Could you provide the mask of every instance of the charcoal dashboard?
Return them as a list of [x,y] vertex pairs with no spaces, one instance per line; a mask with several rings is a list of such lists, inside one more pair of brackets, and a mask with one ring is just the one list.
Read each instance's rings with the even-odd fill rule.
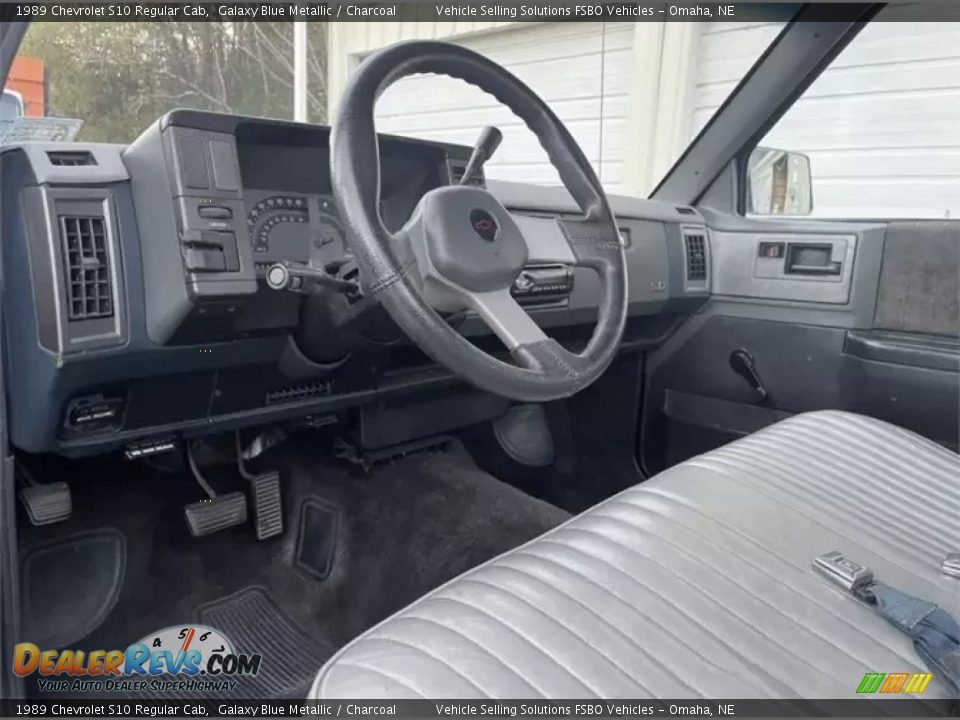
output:
[[[78,455],[272,421],[325,417],[385,395],[420,391],[456,381],[403,338],[374,298],[366,297],[344,223],[334,203],[329,168],[329,127],[192,111],[174,111],[159,119],[129,146],[79,143],[10,145],[0,151],[5,316],[11,439],[25,451]],[[628,244],[631,319],[626,344],[653,345],[709,295],[709,244],[690,244],[691,236],[708,237],[703,221],[693,209],[616,196],[612,201]],[[578,214],[568,194],[560,189],[490,181],[486,186],[514,213],[530,246],[530,265],[516,294],[541,325],[572,347],[588,339],[599,295],[598,277],[567,262],[570,251],[555,219]],[[388,229],[400,229],[428,190],[458,182],[471,152],[469,147],[381,136],[381,215]],[[308,295],[272,290],[265,281],[269,268],[279,263],[314,267],[360,291],[352,295],[334,290]],[[470,315],[455,319],[461,332],[493,350],[499,345],[482,322]]]

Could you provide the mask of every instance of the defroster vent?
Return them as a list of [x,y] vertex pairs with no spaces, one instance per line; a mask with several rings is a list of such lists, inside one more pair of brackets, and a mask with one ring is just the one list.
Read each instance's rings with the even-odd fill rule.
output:
[[48,151],[47,155],[51,164],[57,166],[88,166],[97,165],[96,160],[91,152],[87,151]]
[[65,279],[68,315],[69,321],[75,321],[111,317],[114,312],[114,307],[104,218],[96,216],[59,216]]
[[706,242],[704,233],[690,232],[685,232],[684,236],[686,248],[687,277],[688,281],[706,281],[707,273]]

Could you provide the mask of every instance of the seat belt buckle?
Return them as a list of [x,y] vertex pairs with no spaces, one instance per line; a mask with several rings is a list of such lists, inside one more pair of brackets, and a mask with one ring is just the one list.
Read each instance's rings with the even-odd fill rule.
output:
[[941,568],[941,573],[953,578],[960,579],[960,552],[952,552],[947,554],[943,561]]
[[812,565],[813,570],[834,584],[852,594],[858,594],[860,590],[873,583],[874,577],[872,570],[851,560],[839,551],[831,551],[815,558]]

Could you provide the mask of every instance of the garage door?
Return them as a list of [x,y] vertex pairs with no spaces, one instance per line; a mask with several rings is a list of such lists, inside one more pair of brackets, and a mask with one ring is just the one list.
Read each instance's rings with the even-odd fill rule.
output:
[[[552,23],[519,26],[461,40],[463,44],[501,63],[535,90],[567,125],[609,190],[617,191],[622,175],[623,142],[632,54],[633,23]],[[493,160],[487,165],[487,177],[557,185],[559,180],[537,140],[516,117],[487,95],[461,81],[430,75],[419,75],[402,80],[387,90],[377,105],[377,125],[378,131],[472,145],[483,125],[495,125],[503,131],[504,141]]]
[[[874,22],[865,28],[761,142],[765,145],[809,154],[811,163],[815,216],[846,218],[913,217],[957,217],[960,203],[960,24],[948,22]],[[777,25],[704,24],[699,44],[692,134],[698,132],[733,88],[758,54],[756,48],[766,46],[781,28]]]

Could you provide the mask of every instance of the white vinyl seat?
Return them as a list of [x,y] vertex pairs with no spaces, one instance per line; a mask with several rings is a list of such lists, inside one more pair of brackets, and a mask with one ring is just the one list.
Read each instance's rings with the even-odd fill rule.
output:
[[[866,672],[927,672],[907,636],[810,569],[814,557],[835,549],[870,567],[882,582],[933,602],[960,619],[960,582],[938,572],[945,554],[960,550],[960,456],[915,434],[880,421],[843,412],[829,411],[798,415],[717,450],[682,463],[610,499],[540,537],[446,583],[349,643],[321,669],[310,694],[316,698],[473,698],[585,697],[734,698],[767,697],[838,698],[852,696]],[[934,678],[923,697],[947,697],[949,688]]]

